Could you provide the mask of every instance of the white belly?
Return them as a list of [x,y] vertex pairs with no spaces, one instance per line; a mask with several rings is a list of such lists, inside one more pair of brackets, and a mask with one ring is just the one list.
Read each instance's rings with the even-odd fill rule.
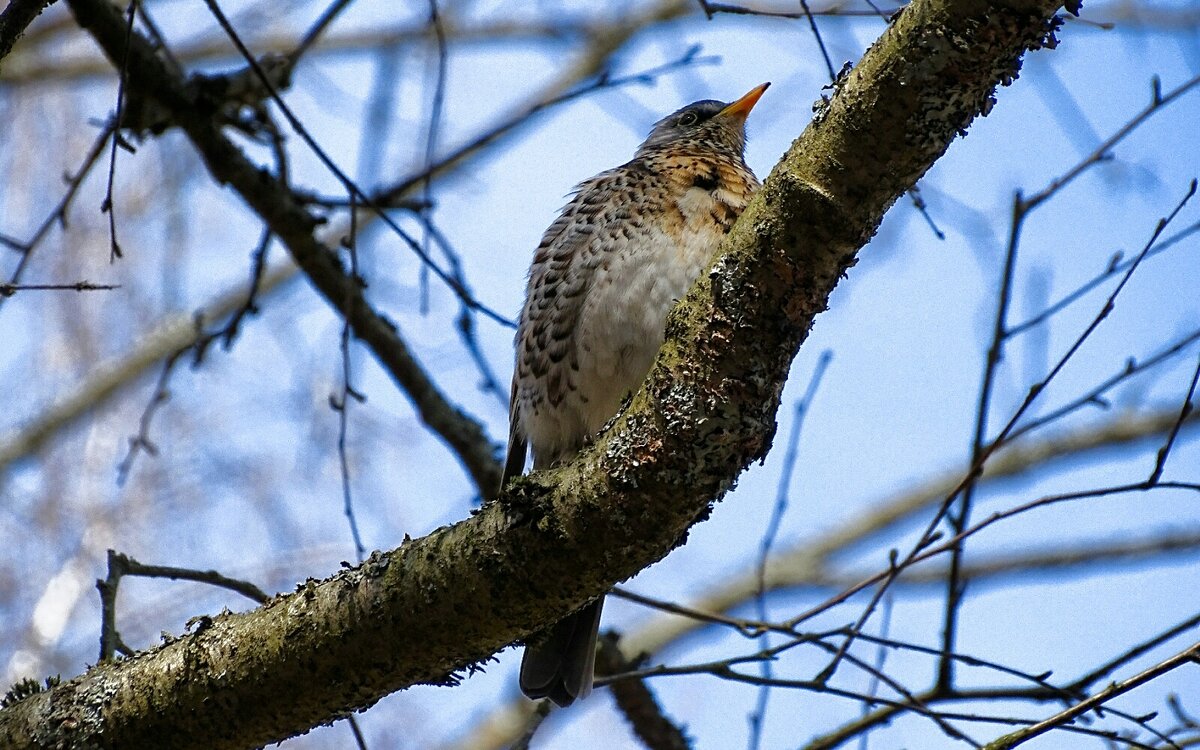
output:
[[[629,220],[628,213],[617,222],[603,222],[571,259],[566,279],[587,280],[569,336],[573,355],[549,365],[542,376],[522,379],[518,391],[519,420],[533,450],[536,468],[546,468],[595,436],[619,411],[623,401],[642,384],[662,344],[667,315],[709,263],[728,225],[745,204],[749,190],[740,195],[691,187],[662,214],[649,221]],[[569,296],[554,301],[569,306]],[[552,263],[552,252],[542,262]]]
[[607,269],[600,267],[585,304],[579,331],[579,393],[583,425],[589,435],[594,435],[618,412],[624,399],[639,387],[648,372],[663,341],[667,314],[677,300],[683,296],[709,261],[719,241],[719,235],[686,233],[682,243],[677,243],[659,230],[647,234],[632,250],[617,254],[609,260]]

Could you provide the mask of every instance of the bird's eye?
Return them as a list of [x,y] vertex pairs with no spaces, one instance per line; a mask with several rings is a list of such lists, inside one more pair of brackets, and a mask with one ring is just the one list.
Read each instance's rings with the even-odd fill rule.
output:
[[696,124],[698,120],[698,116],[693,112],[686,112],[679,118],[678,123],[681,126],[690,126]]

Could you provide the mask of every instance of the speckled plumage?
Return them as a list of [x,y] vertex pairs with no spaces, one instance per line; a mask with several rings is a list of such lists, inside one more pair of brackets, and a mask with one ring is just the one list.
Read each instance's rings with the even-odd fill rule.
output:
[[[732,104],[708,100],[688,105],[658,122],[630,162],[583,182],[555,222],[547,229],[534,256],[518,330],[510,416],[510,440],[504,480],[523,471],[527,444],[536,469],[548,468],[574,455],[617,413],[625,397],[640,387],[663,340],[667,312],[697,278],[760,184],[743,160],[745,118],[765,88],[764,84]],[[541,640],[531,639],[522,667],[521,688],[532,697],[547,697],[564,706],[591,690],[595,635],[601,609],[599,600],[558,624]]]

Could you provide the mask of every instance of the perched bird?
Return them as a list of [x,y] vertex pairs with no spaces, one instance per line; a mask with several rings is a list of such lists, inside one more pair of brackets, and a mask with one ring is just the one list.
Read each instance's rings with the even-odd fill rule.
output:
[[[688,105],[657,122],[630,162],[585,181],[542,238],[533,260],[518,328],[510,410],[510,438],[502,488],[509,478],[524,471],[527,446],[531,448],[534,469],[544,469],[570,458],[595,436],[645,378],[662,343],[668,311],[693,283],[760,184],[743,159],[746,117],[769,85],[764,83],[730,104],[708,99]],[[528,641],[520,673],[520,688],[531,698],[548,697],[562,707],[591,692],[602,597]]]

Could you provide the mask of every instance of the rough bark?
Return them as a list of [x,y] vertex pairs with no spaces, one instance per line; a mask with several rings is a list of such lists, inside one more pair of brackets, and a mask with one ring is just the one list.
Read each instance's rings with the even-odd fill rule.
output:
[[[665,556],[728,490],[742,469],[767,453],[773,435],[779,398],[792,358],[831,292],[892,203],[921,176],[977,114],[990,108],[996,86],[1015,79],[1023,53],[1050,42],[1057,0],[915,0],[872,47],[785,156],[727,240],[716,261],[669,318],[667,343],[642,390],[596,443],[566,467],[518,480],[501,499],[467,519],[319,582],[314,580],[250,613],[206,618],[192,633],[124,661],[100,665],[86,674],[0,711],[0,747],[236,748],[271,743],[371,704],[390,692],[421,682],[449,683],[510,643]],[[799,124],[808,118],[808,103],[774,101],[772,106],[792,108]],[[94,5],[94,0],[73,0],[73,6]]]

